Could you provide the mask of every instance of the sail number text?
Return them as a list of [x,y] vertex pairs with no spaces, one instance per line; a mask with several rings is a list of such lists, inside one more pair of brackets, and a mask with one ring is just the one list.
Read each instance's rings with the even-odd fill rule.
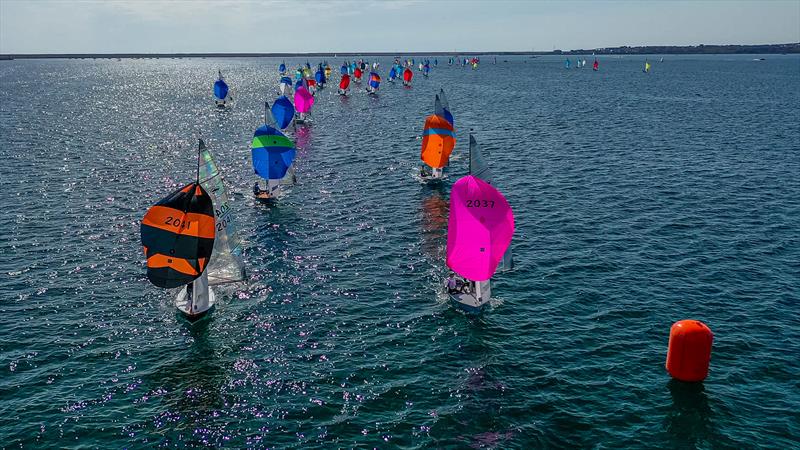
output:
[[187,229],[191,228],[193,222],[186,220],[182,220],[179,218],[175,218],[168,216],[164,223],[168,225],[172,226],[176,228]]
[[477,208],[492,208],[494,207],[495,201],[491,200],[467,200],[466,203],[466,207]]

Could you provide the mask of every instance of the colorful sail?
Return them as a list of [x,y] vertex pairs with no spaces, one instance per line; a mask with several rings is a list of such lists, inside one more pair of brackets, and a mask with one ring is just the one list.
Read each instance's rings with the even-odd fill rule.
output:
[[215,97],[219,100],[225,100],[229,92],[229,88],[227,84],[222,77],[220,72],[219,78],[214,84],[214,93]]
[[450,195],[450,213],[448,223],[447,254],[446,264],[458,274],[470,280],[479,281],[489,280],[495,273],[510,244],[515,229],[513,212],[505,197],[491,185],[483,180],[471,175],[459,179],[453,186]]
[[377,91],[379,87],[381,81],[381,77],[376,73],[375,72],[371,72],[369,78],[369,85],[373,92]]
[[413,78],[413,71],[409,68],[407,66],[403,72],[403,79],[405,83],[410,84]]
[[286,96],[282,95],[276,99],[271,108],[271,112],[276,124],[279,129],[284,129],[290,125],[294,117],[295,111],[294,105],[292,103]]
[[453,125],[440,115],[434,114],[427,117],[425,121],[422,140],[421,154],[420,159],[432,168],[442,168],[448,165],[449,159],[455,145],[455,136]]
[[393,81],[396,77],[397,79],[397,72],[395,66],[392,66],[390,69],[389,73],[388,78],[389,81]]
[[646,59],[645,64],[643,71],[648,74],[651,68],[651,66],[650,64]]
[[593,63],[593,69],[594,71],[598,71],[599,69],[599,62],[596,58]]
[[300,86],[296,91],[294,96],[295,104],[295,108],[297,112],[302,113],[309,113],[314,103],[314,97],[304,86]]
[[315,80],[317,84],[321,86],[325,84],[326,82],[326,77],[324,73],[324,69],[320,66],[316,72],[315,75]]
[[154,285],[164,288],[175,288],[191,283],[200,276],[208,264],[213,252],[216,229],[212,199],[199,182],[193,182],[180,188],[161,200],[149,209],[142,220],[140,229],[141,239],[147,261],[147,277]]
[[254,134],[251,151],[252,162],[255,173],[266,180],[279,180],[284,178],[292,164],[296,155],[296,151],[294,145],[285,135],[275,128],[266,124],[257,129]]
[[345,64],[340,67],[340,75],[344,75],[349,74],[349,70],[347,65]]
[[201,139],[199,143],[200,158],[199,175],[201,185],[211,197],[216,227],[216,232],[213,247],[213,254],[207,266],[208,284],[213,285],[236,282],[244,280],[246,275],[241,246],[237,233],[232,209],[227,191],[220,172],[210,151]]
[[340,83],[339,84],[339,88],[343,91],[347,90],[349,86],[350,82],[350,76],[347,74],[343,74],[341,77]]
[[285,63],[281,63],[279,66],[279,73],[282,74],[286,72],[286,67]]
[[571,65],[571,63],[569,59],[567,58],[565,61],[564,65],[566,69],[570,69]]

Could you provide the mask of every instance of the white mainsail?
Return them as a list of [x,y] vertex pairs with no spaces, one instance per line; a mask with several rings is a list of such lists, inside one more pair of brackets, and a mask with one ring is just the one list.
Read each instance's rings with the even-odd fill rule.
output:
[[246,273],[242,256],[242,249],[237,234],[232,210],[222,176],[209,150],[201,138],[200,143],[200,153],[201,163],[199,169],[200,183],[212,198],[215,213],[216,235],[212,256],[207,268],[209,285],[216,285],[241,281],[245,279]]

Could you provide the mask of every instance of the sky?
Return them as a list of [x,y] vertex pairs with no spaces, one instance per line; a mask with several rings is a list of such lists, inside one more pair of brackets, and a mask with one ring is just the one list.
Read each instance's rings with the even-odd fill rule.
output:
[[169,53],[192,52],[390,52],[540,51],[600,48],[627,45],[759,44],[800,42],[800,0],[712,1],[636,1],[430,0],[269,0],[161,1],[139,0],[0,0],[0,53]]

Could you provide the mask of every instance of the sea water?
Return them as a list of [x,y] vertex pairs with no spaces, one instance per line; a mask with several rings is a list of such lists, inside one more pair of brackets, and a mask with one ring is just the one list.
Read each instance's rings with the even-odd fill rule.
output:
[[[486,57],[477,70],[439,64],[426,79],[417,71],[410,89],[384,81],[376,98],[354,82],[350,97],[336,96],[340,59],[328,58],[334,74],[328,88],[317,94],[312,125],[286,132],[297,143],[297,186],[275,206],[255,203],[249,141],[262,120],[264,101],[276,98],[278,59],[13,60],[0,62],[0,437],[3,447],[145,448],[193,446],[303,448],[769,447],[790,448],[800,439],[800,79],[798,56],[667,56],[643,74],[644,56],[600,57],[600,70],[565,68],[561,57]],[[197,136],[203,136],[225,175],[246,257],[249,283],[217,288],[219,303],[211,319],[191,326],[174,313],[174,292],[154,288],[146,279],[138,225],[147,208],[195,176]],[[468,171],[468,133],[473,132],[515,214],[515,270],[494,277],[492,306],[478,318],[454,310],[442,293],[450,184]],[[427,187],[416,180],[422,124],[440,87],[447,92],[459,138],[445,185]],[[702,319],[715,333],[710,375],[703,384],[673,383],[663,369],[670,325],[680,319]],[[236,107],[222,114],[213,107],[212,86],[219,68],[232,89]],[[393,57],[381,57],[385,81]],[[290,69],[306,59],[285,59]]]

